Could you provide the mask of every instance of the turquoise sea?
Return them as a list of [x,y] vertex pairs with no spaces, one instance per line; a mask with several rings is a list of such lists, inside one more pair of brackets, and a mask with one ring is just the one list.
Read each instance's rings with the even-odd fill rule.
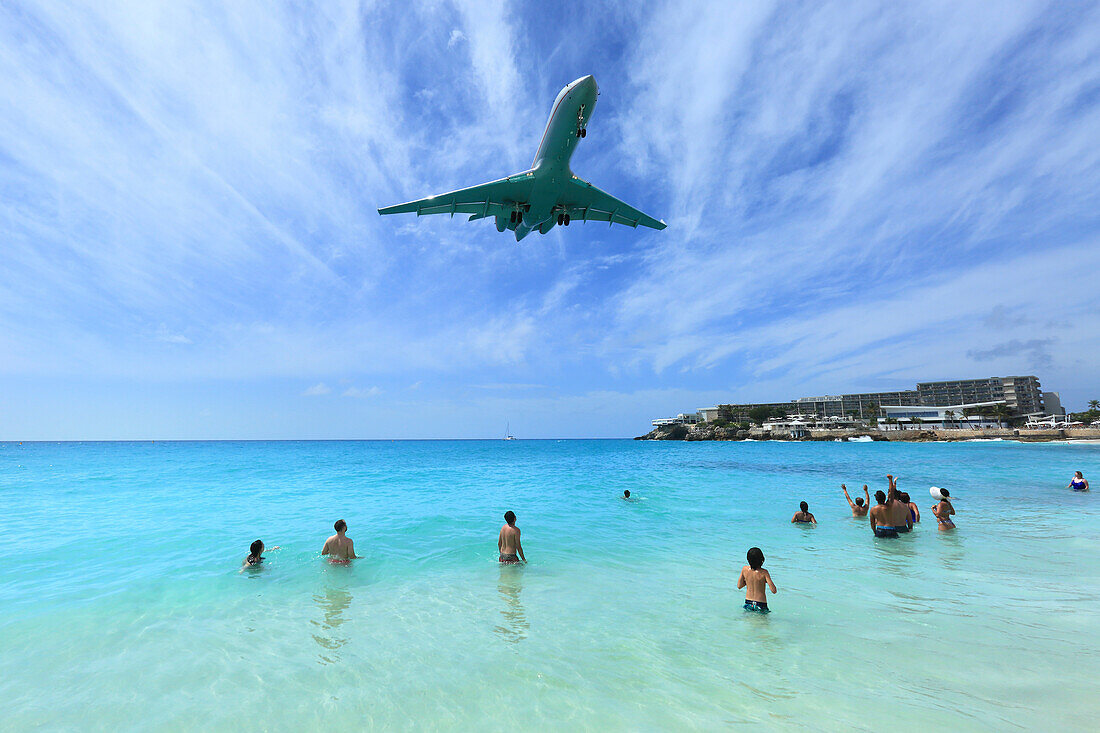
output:
[[[1100,492],[1076,495],[1064,488],[1075,469],[1100,486],[1100,445],[705,442],[497,441],[414,442],[0,443],[0,716],[4,730],[306,730],[343,724],[351,729],[576,730],[724,729],[759,723],[766,729],[879,730],[1095,730],[1100,713]],[[876,541],[864,520],[852,520],[839,486],[883,488],[889,471],[923,508],[924,521],[911,536]],[[761,546],[779,590],[767,616],[745,613],[736,580],[751,545]],[[506,509],[516,511],[530,565],[498,567],[496,537]],[[338,518],[345,518],[361,558],[350,566],[330,565],[318,553]],[[933,483],[957,495],[957,532],[937,532],[929,508]],[[239,572],[250,542],[260,537],[270,546],[262,570]],[[816,528],[788,523],[803,498],[819,519]],[[624,488],[639,500],[621,501]]]

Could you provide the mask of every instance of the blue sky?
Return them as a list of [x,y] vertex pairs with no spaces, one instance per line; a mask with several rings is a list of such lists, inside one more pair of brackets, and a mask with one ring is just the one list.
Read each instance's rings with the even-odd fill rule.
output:
[[[912,386],[917,380],[1035,373],[1075,410],[1100,393],[1100,10],[1095,3],[637,2],[184,3],[140,1],[86,4],[5,2],[0,17],[0,439],[451,437],[500,437],[508,422],[519,437],[630,436],[646,432],[650,418],[714,404]],[[663,232],[589,224],[516,241],[482,220],[377,216],[377,207],[492,179],[527,168],[558,89],[591,72],[602,92],[572,166],[580,176],[669,223]]]

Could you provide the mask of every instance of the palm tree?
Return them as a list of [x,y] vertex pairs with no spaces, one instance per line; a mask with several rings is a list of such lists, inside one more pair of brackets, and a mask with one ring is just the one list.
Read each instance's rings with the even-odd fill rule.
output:
[[1100,410],[1100,400],[1091,400],[1087,403],[1090,410]]

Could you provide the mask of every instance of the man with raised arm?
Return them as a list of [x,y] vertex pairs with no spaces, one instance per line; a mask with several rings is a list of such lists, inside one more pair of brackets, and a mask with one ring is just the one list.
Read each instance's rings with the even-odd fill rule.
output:
[[900,493],[897,488],[897,482],[896,478],[888,474],[889,489],[887,495],[887,519],[897,532],[901,533],[910,531],[913,523],[908,504],[902,501]]
[[336,534],[328,538],[324,544],[321,555],[325,556],[329,556],[336,561],[348,561],[358,557],[355,553],[353,541],[346,536],[347,524],[343,519],[335,521],[334,527]]
[[520,540],[520,529],[515,525],[516,515],[510,510],[505,513],[504,518],[506,523],[501,529],[498,536],[498,549],[499,553],[498,562],[505,564],[517,564],[521,561],[527,563]]
[[853,517],[859,518],[866,517],[870,508],[869,503],[869,494],[867,485],[863,485],[865,497],[861,498],[857,497],[854,502],[850,497],[846,488],[846,485],[842,484],[842,489],[847,500],[851,508]]

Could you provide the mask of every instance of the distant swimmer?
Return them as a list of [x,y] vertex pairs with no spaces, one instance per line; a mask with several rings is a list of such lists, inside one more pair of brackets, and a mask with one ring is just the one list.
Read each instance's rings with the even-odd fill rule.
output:
[[746,594],[744,609],[748,611],[769,612],[766,596],[766,588],[774,595],[777,591],[768,570],[762,568],[765,559],[761,549],[752,546],[747,553],[748,565],[743,567],[738,582],[737,589],[746,588]]
[[632,501],[631,496],[631,494],[629,490],[624,490],[622,499],[626,501]]
[[346,536],[347,525],[345,521],[341,519],[334,522],[334,527],[336,534],[328,538],[324,544],[322,551],[322,556],[330,556],[333,561],[348,561],[359,557],[355,554],[354,545],[352,539]]
[[920,522],[920,514],[919,509],[916,503],[911,501],[909,494],[904,492],[899,492],[899,498],[902,503],[908,507],[911,523],[915,525],[915,524]]
[[1085,479],[1084,479],[1081,471],[1076,471],[1075,474],[1068,487],[1074,491],[1089,491],[1089,482]]
[[937,518],[939,530],[948,530],[957,528],[951,517],[956,513],[950,500],[950,495],[948,489],[940,489],[939,492],[941,496],[940,502],[932,507],[932,512]]
[[808,512],[808,506],[807,502],[803,501],[800,504],[800,511],[795,513],[792,518],[791,523],[795,523],[816,524],[816,520],[813,514]]
[[521,531],[515,524],[517,516],[510,510],[505,513],[504,518],[506,523],[501,529],[498,536],[498,549],[499,553],[498,562],[506,564],[517,564],[526,561],[520,539]]
[[[259,566],[265,558],[262,555],[266,548],[262,540],[256,539],[250,546],[250,552],[243,562],[242,567]],[[280,546],[274,546],[271,550],[278,550]]]
[[853,501],[850,497],[846,488],[846,485],[842,484],[842,489],[852,511],[853,517],[860,518],[865,517],[870,509],[869,502],[869,496],[867,484],[863,486],[865,497],[863,498],[858,497]]
[[887,495],[880,490],[875,493],[877,505],[871,508],[869,512],[870,525],[872,529],[874,536],[880,538],[894,538],[898,537],[898,533],[889,517],[889,508],[886,503]]
[[889,487],[887,494],[887,519],[898,533],[909,532],[912,526],[912,519],[907,505],[900,500],[900,493],[897,488],[897,479],[891,475],[887,475]]

